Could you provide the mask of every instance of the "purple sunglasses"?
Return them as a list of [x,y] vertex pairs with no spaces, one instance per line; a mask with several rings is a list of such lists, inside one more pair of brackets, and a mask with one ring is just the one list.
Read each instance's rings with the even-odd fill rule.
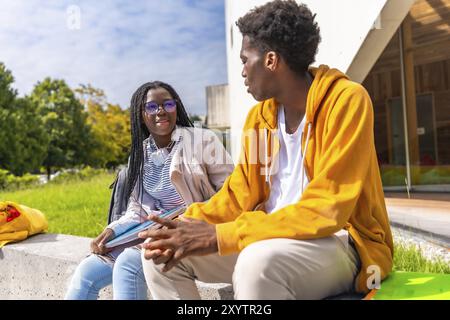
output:
[[175,111],[177,106],[176,101],[175,99],[168,99],[170,100],[166,100],[161,104],[159,104],[153,101],[152,101],[145,103],[144,108],[145,112],[151,115],[155,114],[159,111],[159,107],[162,106],[165,111],[168,112],[173,112]]

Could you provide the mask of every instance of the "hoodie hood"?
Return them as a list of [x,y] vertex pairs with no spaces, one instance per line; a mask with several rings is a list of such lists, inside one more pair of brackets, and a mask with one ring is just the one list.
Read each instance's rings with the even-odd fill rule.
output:
[[307,122],[313,123],[315,116],[319,109],[324,98],[327,94],[333,85],[339,80],[344,79],[349,79],[346,75],[340,71],[334,68],[330,68],[325,65],[321,65],[317,68],[311,67],[309,70],[312,75],[314,79],[309,90],[307,98],[306,113],[306,118]]
[[[335,82],[341,79],[349,79],[346,75],[340,71],[334,68],[330,68],[326,65],[321,65],[318,67],[310,67],[309,71],[313,77],[313,81],[308,92],[306,107],[306,123],[313,123],[316,114],[320,108],[321,103],[328,92]],[[267,129],[277,129],[277,122],[278,112],[277,103],[274,98],[263,101],[263,107],[259,110],[260,112],[259,116]],[[308,128],[307,124],[304,128]]]

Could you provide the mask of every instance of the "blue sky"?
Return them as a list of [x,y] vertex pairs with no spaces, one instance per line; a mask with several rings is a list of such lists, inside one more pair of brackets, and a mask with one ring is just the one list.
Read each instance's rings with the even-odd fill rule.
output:
[[110,102],[120,104],[123,108],[128,107],[132,93],[145,81],[160,80],[171,83],[180,95],[189,113],[206,114],[205,86],[227,83],[224,10],[224,0],[168,0],[104,1],[14,0],[0,0],[0,59],[13,74],[15,81],[14,87],[18,89],[20,95],[29,94],[36,83],[47,76],[65,79],[72,88],[89,83],[93,86],[104,90]]

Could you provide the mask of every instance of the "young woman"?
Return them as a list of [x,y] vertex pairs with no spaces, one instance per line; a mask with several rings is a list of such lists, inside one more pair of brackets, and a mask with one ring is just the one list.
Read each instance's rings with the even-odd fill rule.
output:
[[128,169],[128,181],[126,193],[130,200],[125,215],[108,225],[105,229],[91,244],[92,254],[83,260],[77,268],[67,291],[65,299],[97,299],[99,290],[113,283],[113,299],[130,300],[147,298],[147,287],[142,269],[140,245],[136,245],[125,248],[107,249],[103,244],[131,227],[147,220],[147,215],[156,211],[166,211],[182,205],[188,205],[194,202],[204,202],[217,192],[233,169],[232,160],[215,134],[207,129],[194,128],[176,91],[166,83],[155,81],[143,85],[132,95],[130,111],[132,143]]

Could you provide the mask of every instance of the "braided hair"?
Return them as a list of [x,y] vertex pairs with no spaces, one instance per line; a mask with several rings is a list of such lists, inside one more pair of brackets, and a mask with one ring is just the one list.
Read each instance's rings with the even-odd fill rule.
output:
[[138,182],[139,194],[140,192],[144,160],[143,142],[150,134],[144,122],[142,115],[142,111],[147,98],[147,94],[149,90],[160,88],[166,89],[175,100],[177,107],[177,112],[176,125],[183,127],[194,127],[178,94],[169,84],[159,81],[144,83],[134,93],[131,99],[130,112],[131,134],[131,149],[128,167],[128,176],[126,188],[126,199],[130,199],[129,198],[137,181]]

